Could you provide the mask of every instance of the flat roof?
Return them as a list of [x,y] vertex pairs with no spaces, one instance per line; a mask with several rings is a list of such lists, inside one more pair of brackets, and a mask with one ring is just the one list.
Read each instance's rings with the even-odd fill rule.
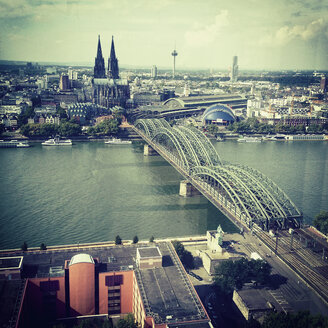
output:
[[17,256],[19,257],[4,257],[0,258],[0,270],[13,269],[20,269],[22,264],[23,257],[21,256]]
[[268,304],[269,299],[271,298],[269,292],[263,289],[246,288],[234,292],[238,293],[241,298],[249,310],[261,310],[270,309],[270,307]]
[[[61,250],[49,250],[41,252],[25,252],[24,255],[23,277],[30,278],[38,277],[40,278],[51,277],[58,272],[60,275],[60,268],[64,265],[65,261],[82,254],[91,256],[96,261],[99,266],[99,272],[127,271],[134,270],[147,316],[152,316],[156,323],[180,323],[194,321],[198,320],[203,322],[209,319],[182,265],[177,256],[171,243],[167,242],[154,243],[155,247],[147,247],[149,243],[112,246],[84,247]],[[135,260],[137,249],[145,250],[146,254],[150,253],[161,254],[163,258],[163,267],[159,268],[147,269],[139,270],[136,265]]]
[[149,258],[158,257],[162,257],[162,255],[158,247],[145,247],[141,248],[138,248],[137,251],[139,254],[140,258]]

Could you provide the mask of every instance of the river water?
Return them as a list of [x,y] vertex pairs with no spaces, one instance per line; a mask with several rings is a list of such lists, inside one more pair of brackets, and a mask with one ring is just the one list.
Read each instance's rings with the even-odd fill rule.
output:
[[[181,176],[161,156],[143,157],[143,143],[122,146],[108,145],[99,142],[76,143],[71,147],[42,147],[39,143],[28,149],[0,149],[0,249],[18,247],[25,241],[30,246],[65,244],[113,240],[117,234],[123,239],[131,239],[136,235],[141,239],[149,239],[152,235],[156,238],[201,234],[221,224],[224,231],[236,231],[236,227],[203,197],[183,198],[178,195]],[[328,142],[307,141],[287,142],[239,143],[233,141],[214,143],[222,159],[251,166],[261,171],[275,181],[290,197],[303,212],[306,222],[311,222],[312,218],[321,210],[328,210]]]

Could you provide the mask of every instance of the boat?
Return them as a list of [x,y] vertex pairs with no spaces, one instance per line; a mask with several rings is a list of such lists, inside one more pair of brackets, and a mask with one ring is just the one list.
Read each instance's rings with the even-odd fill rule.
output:
[[118,138],[113,138],[108,140],[107,141],[106,139],[105,144],[112,144],[119,145],[130,144],[133,142],[129,140],[122,140]]
[[16,147],[19,148],[27,148],[31,146],[26,142],[19,142]]
[[266,140],[275,141],[284,141],[286,140],[286,136],[283,134],[277,134],[273,136],[268,135],[266,138]]
[[256,137],[252,137],[244,136],[246,137],[242,137],[237,140],[239,142],[262,142],[262,138]]
[[11,140],[10,141],[0,140],[0,148],[26,148],[31,146],[25,141]]
[[72,146],[72,142],[71,139],[61,139],[58,137],[54,137],[56,138],[52,138],[41,143],[44,146]]

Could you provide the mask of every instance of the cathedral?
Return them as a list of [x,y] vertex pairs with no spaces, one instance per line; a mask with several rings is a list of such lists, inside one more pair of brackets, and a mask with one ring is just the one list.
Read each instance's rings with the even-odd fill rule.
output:
[[116,106],[120,106],[125,107],[127,99],[129,99],[130,95],[129,86],[127,80],[119,78],[119,72],[118,61],[115,52],[114,41],[112,36],[112,41],[111,45],[110,56],[108,60],[108,67],[106,72],[104,59],[102,55],[102,51],[101,47],[100,36],[98,36],[98,42],[97,55],[95,59],[94,73],[94,77],[92,81],[93,93],[93,103],[104,106],[108,108]]

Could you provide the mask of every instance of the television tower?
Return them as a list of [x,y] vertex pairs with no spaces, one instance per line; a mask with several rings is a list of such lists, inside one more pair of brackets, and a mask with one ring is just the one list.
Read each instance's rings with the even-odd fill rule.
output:
[[175,77],[175,63],[176,57],[178,54],[176,50],[177,49],[174,49],[171,55],[173,56],[173,80]]

